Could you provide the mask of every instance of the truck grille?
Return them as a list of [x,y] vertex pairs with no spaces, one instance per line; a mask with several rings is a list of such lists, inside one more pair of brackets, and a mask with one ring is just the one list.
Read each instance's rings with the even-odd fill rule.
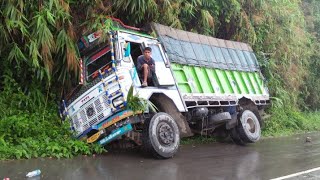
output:
[[98,123],[105,118],[111,115],[111,113],[109,105],[107,100],[107,96],[103,93],[99,97],[92,101],[86,104],[86,107],[82,108],[82,110],[76,113],[75,114],[72,118],[73,122],[73,126],[78,135],[82,133],[85,130],[94,125]]

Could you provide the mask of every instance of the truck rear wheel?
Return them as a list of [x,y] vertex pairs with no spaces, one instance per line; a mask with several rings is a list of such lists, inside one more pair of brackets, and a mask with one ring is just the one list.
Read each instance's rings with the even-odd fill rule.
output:
[[150,154],[156,158],[165,159],[173,157],[178,150],[180,142],[180,136],[179,129],[174,119],[169,115],[165,113],[161,112],[156,114],[150,119],[145,121],[142,137],[143,149],[146,153]]
[[240,114],[240,116],[238,120],[238,124],[235,128],[231,129],[230,135],[231,137],[237,145],[238,144],[243,145],[247,143],[252,143],[256,142],[260,139],[261,135],[261,128],[260,123],[256,115],[251,110],[245,109]]
[[231,139],[232,139],[235,144],[240,145],[245,145],[246,143],[241,139],[240,138],[239,133],[238,133],[236,128],[237,127],[233,128],[229,131]]
[[261,129],[259,120],[253,112],[249,110],[246,110],[242,112],[240,119],[240,123],[238,129],[239,135],[242,140],[248,143],[252,143],[256,142],[260,139],[261,133]]

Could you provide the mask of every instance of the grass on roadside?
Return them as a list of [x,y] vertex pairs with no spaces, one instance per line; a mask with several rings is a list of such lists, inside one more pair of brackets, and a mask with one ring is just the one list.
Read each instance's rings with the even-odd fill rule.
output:
[[263,136],[268,136],[266,137],[272,136],[276,137],[277,136],[285,136],[300,133],[314,131],[319,131],[320,129],[320,112],[299,112],[288,109],[283,109],[277,108],[279,109],[272,109],[272,115],[270,119],[266,121],[265,122],[266,126],[265,127],[262,131]]
[[78,155],[90,155],[96,153],[100,153],[104,151],[102,147],[96,144],[92,145],[74,138],[69,129],[69,126],[67,122],[62,124],[55,112],[46,112],[44,120],[41,113],[36,112],[31,114],[24,113],[19,114],[6,117],[0,119],[0,160],[33,158],[42,157],[69,158]]

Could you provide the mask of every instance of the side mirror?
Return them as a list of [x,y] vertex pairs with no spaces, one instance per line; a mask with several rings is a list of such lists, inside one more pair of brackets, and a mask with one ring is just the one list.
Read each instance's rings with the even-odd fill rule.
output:
[[127,42],[124,46],[124,57],[129,57],[131,53],[131,47],[130,42]]

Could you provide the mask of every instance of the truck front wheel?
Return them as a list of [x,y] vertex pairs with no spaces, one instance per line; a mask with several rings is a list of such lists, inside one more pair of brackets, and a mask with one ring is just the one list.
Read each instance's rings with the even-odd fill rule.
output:
[[169,115],[165,113],[161,112],[156,114],[150,119],[146,120],[144,125],[142,137],[143,143],[143,148],[146,153],[150,154],[155,157],[161,159],[165,159],[173,157],[178,150],[180,142],[180,136],[179,129],[174,119]]

